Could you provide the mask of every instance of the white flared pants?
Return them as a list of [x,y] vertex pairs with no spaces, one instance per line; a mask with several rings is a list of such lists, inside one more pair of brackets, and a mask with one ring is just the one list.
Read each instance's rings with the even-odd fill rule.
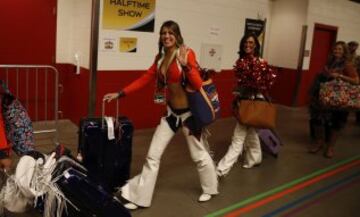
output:
[[246,126],[239,123],[237,123],[234,131],[231,144],[228,149],[227,153],[225,155],[220,161],[217,166],[217,171],[221,174],[219,175],[224,175],[228,174],[230,170],[239,157],[242,153],[245,147],[245,154],[244,158],[245,162],[244,162],[249,168],[257,164],[261,163],[262,157],[260,142],[257,134],[255,128]]
[[[168,124],[164,116],[157,127],[152,139],[145,163],[141,173],[129,180],[127,184],[122,187],[122,197],[139,206],[146,207],[150,207],[159,170],[161,157],[167,146],[175,134],[171,129]],[[218,184],[215,167],[213,161],[203,143],[202,138],[199,142],[193,135],[189,135],[189,129],[183,126],[182,129],[184,134],[193,160],[196,164],[200,179],[201,186],[203,193],[212,194],[217,194],[218,192],[217,188]],[[181,121],[185,121],[182,117],[183,115],[180,115]],[[186,112],[185,115],[190,116]]]

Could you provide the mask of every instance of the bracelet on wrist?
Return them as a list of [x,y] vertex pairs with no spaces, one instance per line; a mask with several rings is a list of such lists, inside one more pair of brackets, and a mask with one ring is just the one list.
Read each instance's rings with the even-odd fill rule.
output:
[[118,92],[118,94],[117,98],[119,98],[125,96],[125,92],[121,90],[121,91]]

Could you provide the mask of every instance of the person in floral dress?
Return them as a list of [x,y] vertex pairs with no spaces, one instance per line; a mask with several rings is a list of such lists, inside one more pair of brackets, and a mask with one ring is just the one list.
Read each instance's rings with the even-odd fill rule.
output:
[[335,79],[339,79],[352,84],[359,84],[359,77],[350,60],[348,48],[346,43],[342,41],[337,41],[334,46],[327,62],[322,72],[318,74],[310,91],[311,99],[309,106],[310,118],[310,124],[312,131],[313,144],[309,147],[309,152],[315,154],[324,148],[324,156],[331,159],[334,155],[334,146],[341,131],[346,124],[349,112],[341,109],[327,108],[322,105],[319,99],[320,84]]

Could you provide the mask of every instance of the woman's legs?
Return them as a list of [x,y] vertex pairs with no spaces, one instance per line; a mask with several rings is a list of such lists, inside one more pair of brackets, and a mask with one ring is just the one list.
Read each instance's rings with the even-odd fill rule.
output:
[[312,138],[313,142],[309,149],[309,153],[316,153],[322,149],[324,145],[325,141],[326,133],[325,124],[320,120],[313,119],[311,120],[310,121],[310,127],[313,134]]
[[251,127],[247,128],[247,132],[245,140],[245,152],[244,159],[245,161],[243,165],[244,168],[250,168],[261,163],[262,159],[262,152],[259,138],[255,128]]
[[331,115],[331,119],[328,128],[329,126],[329,138],[327,138],[326,143],[326,149],[323,155],[327,158],[332,158],[334,155],[334,147],[338,137],[341,131],[345,126],[348,118],[349,112],[345,111],[333,111]]
[[[193,160],[196,164],[200,179],[201,187],[204,194],[211,195],[218,194],[218,189],[217,191],[218,183],[215,167],[214,163],[203,142],[201,137],[200,142],[194,135],[190,135],[190,131],[187,127],[183,127],[183,132],[187,141],[191,156]],[[199,198],[199,201],[203,201],[210,200],[211,196],[206,199],[204,198]]]
[[356,122],[359,126],[360,124],[360,111],[357,111],[356,114]]
[[247,132],[247,127],[238,123],[237,123],[235,128],[234,131],[231,144],[228,149],[227,153],[225,155],[220,161],[217,166],[217,170],[220,176],[222,176],[228,174],[230,170],[233,165],[237,160],[239,156],[242,152],[243,151],[243,147]]
[[327,142],[327,146],[325,150],[324,155],[327,158],[332,158],[334,155],[334,146],[338,137],[339,131],[340,130],[337,130],[331,129],[329,135],[330,133],[329,138]]
[[135,204],[141,206],[146,207],[150,206],[160,165],[160,160],[163,153],[168,144],[175,133],[169,126],[167,121],[165,117],[163,117],[160,122],[153,136],[147,156],[146,161],[140,174],[129,180],[127,184],[122,187],[122,197]]

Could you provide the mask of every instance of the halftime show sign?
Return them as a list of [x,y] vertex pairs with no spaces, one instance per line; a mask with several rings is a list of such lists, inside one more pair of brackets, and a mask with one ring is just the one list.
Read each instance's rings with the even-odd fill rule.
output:
[[113,29],[122,30],[137,31],[152,32],[154,31],[155,13],[155,0],[103,0],[103,14],[102,25],[103,29]]

